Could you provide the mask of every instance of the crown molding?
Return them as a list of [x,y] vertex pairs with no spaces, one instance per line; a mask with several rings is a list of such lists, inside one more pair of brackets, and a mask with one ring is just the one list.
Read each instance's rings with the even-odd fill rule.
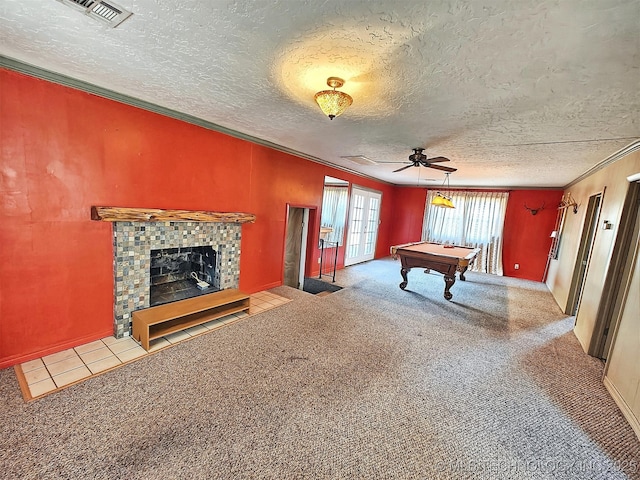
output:
[[384,184],[399,186],[342,166],[336,165],[317,157],[256,137],[214,123],[195,116],[171,109],[108,89],[58,73],[35,66],[0,54],[0,67],[15,71],[23,74],[96,95],[108,99],[195,125],[255,144],[266,147],[341,171]]
[[614,153],[589,169],[571,182],[563,187],[565,190],[572,186],[573,186],[598,171],[606,167],[628,155],[640,149],[640,139],[638,139]]
[[[288,154],[344,172],[384,184],[401,187],[415,187],[412,185],[397,184],[370,176],[343,166],[334,164],[320,158],[247,134],[214,123],[195,116],[171,109],[108,89],[11,58],[0,54],[0,67],[82,91],[138,108],[192,124],[258,145]],[[589,176],[631,153],[640,149],[640,138],[606,158],[563,187],[500,187],[500,190],[526,190],[530,189],[543,190],[566,189],[578,183]],[[435,188],[435,185],[421,185],[420,188]],[[489,188],[487,187],[468,187],[461,186],[457,188]]]

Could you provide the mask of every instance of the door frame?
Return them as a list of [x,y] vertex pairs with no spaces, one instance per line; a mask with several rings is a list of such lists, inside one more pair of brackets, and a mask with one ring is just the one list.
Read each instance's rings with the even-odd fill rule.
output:
[[[347,226],[344,256],[344,265],[345,267],[373,259],[375,255],[379,230],[380,220],[382,209],[383,192],[378,190],[361,186],[356,184],[352,184],[349,196],[349,200],[347,220]],[[368,209],[370,197],[375,194],[379,199],[378,217],[377,220],[373,251],[371,259],[357,260],[353,262],[350,262],[348,257],[349,245],[349,240],[351,232],[351,227],[353,199],[353,190],[356,189],[367,194],[366,199],[366,205],[367,221],[370,210]],[[367,234],[363,230],[362,235]],[[363,218],[363,223],[365,222],[365,218]],[[358,257],[350,257],[353,258],[360,258]]]
[[[313,225],[315,225],[315,219],[318,209],[316,205],[310,205],[287,203],[285,214],[285,226],[283,234],[283,243],[281,256],[282,260],[281,285],[285,285],[285,263],[287,242],[286,242],[289,225],[289,214],[291,208],[303,209],[303,223],[298,277],[299,281],[298,289],[302,289],[307,271],[310,267],[310,260],[313,254],[313,243],[314,239],[313,230]],[[312,232],[311,236],[308,232]],[[315,241],[318,241],[316,237]]]
[[627,177],[630,183],[626,195],[609,265],[604,283],[604,289],[597,313],[593,332],[587,353],[598,358],[605,360],[608,356],[616,327],[616,322],[619,312],[621,299],[620,292],[629,280],[629,264],[629,254],[633,249],[635,239],[634,232],[637,227],[640,199],[640,173],[633,176]]
[[568,297],[564,313],[571,316],[577,316],[584,288],[584,282],[588,272],[590,260],[598,229],[597,228],[604,198],[605,191],[603,190],[590,195],[584,220],[577,254]]
[[[612,380],[609,371],[611,367],[611,355],[614,351],[617,342],[620,341],[619,336],[623,334],[619,332],[622,325],[622,321],[625,317],[625,310],[631,293],[631,287],[635,276],[639,274],[637,270],[638,264],[638,256],[640,256],[640,219],[640,211],[636,211],[636,220],[634,223],[634,231],[631,235],[634,237],[635,243],[624,256],[626,257],[625,277],[617,296],[620,302],[614,316],[612,328],[614,330],[610,336],[611,340],[606,354],[608,359],[605,364],[603,375],[603,383],[640,440],[640,419],[637,415],[637,411],[633,406],[628,403],[629,398],[618,390],[619,383]],[[633,358],[629,361],[633,362]]]

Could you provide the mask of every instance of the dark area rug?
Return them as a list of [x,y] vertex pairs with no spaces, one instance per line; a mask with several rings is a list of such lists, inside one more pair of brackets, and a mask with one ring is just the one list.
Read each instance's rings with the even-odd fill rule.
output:
[[304,280],[303,291],[313,294],[318,294],[323,292],[327,292],[332,293],[342,289],[340,286],[333,284],[320,280],[312,278],[305,278]]

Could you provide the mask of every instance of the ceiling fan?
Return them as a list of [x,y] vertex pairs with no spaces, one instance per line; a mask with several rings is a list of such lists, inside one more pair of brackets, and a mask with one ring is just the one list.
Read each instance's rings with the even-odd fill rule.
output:
[[434,165],[434,163],[445,162],[451,161],[449,159],[441,156],[432,158],[428,158],[424,153],[423,155],[424,148],[414,148],[414,153],[409,156],[408,158],[411,164],[405,166],[393,171],[393,173],[401,171],[411,167],[415,167],[422,166],[429,168],[440,170],[447,172],[454,172],[458,169],[439,165]]

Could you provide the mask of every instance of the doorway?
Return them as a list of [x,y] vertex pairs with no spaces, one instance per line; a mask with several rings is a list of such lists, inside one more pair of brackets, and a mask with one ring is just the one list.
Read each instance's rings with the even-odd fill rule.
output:
[[626,266],[623,281],[618,292],[619,304],[612,323],[613,330],[612,341],[607,341],[607,345],[611,345],[609,351],[604,373],[604,381],[605,385],[636,433],[640,440],[640,290],[640,210],[637,210],[633,227],[631,247],[625,256],[625,262]]
[[382,192],[367,190],[354,186],[352,189],[349,213],[349,225],[346,248],[345,259],[345,266],[346,266],[374,259],[379,223]]
[[287,222],[285,240],[284,265],[284,285],[299,289],[303,289],[308,230],[309,216],[309,208],[288,206]]
[[583,291],[585,277],[587,272],[593,244],[597,230],[597,225],[600,211],[602,196],[602,192],[590,196],[589,200],[579,247],[570,290],[565,313],[572,316],[576,315],[578,311]]
[[622,306],[622,294],[625,290],[624,286],[628,283],[634,259],[633,254],[640,240],[639,232],[640,228],[640,180],[630,183],[625,200],[606,278],[603,285],[603,293],[596,318],[596,323],[588,351],[590,355],[606,360],[612,342],[616,319]]

